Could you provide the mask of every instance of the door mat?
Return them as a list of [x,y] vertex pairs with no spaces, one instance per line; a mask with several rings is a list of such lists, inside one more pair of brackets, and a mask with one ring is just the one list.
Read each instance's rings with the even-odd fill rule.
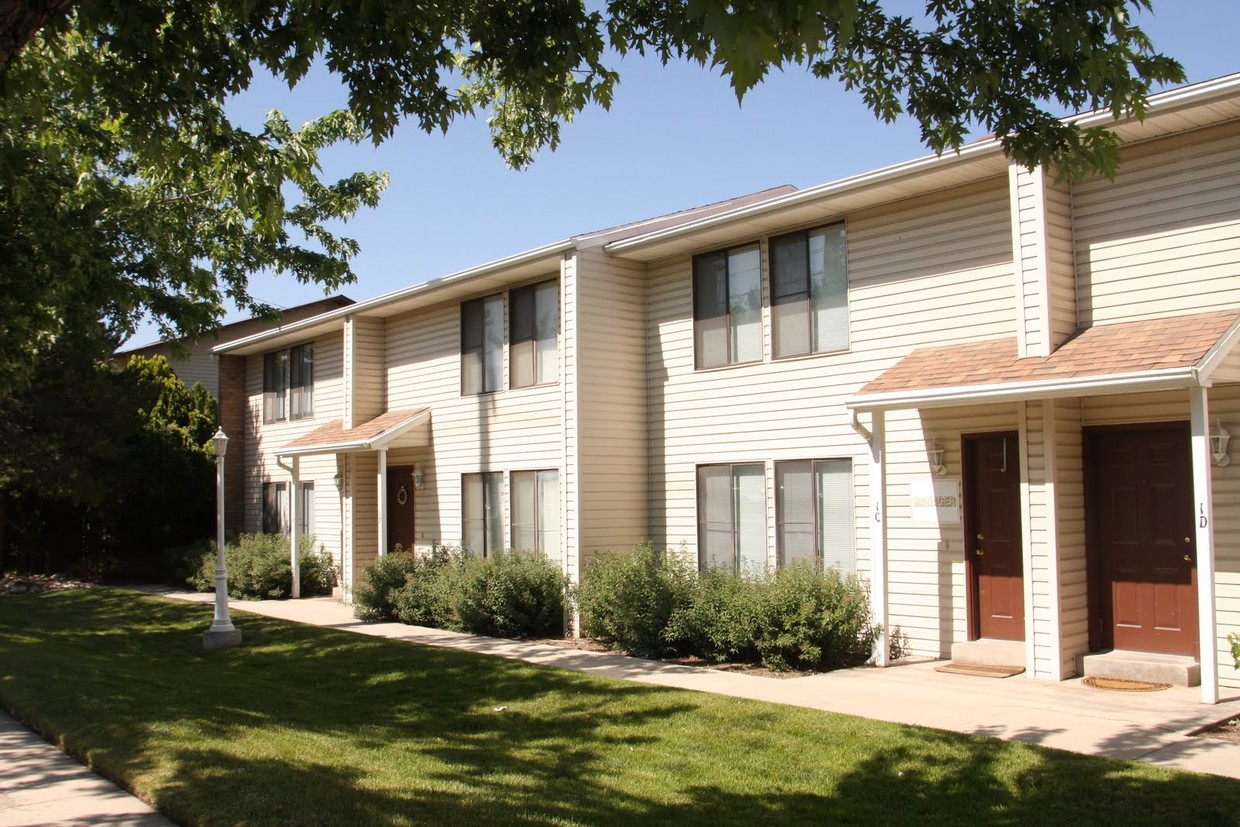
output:
[[935,671],[939,672],[993,678],[1006,678],[1025,672],[1024,667],[1016,666],[999,666],[951,662],[944,665],[935,667]]
[[1092,676],[1084,678],[1082,682],[1085,686],[1112,691],[1143,692],[1162,691],[1170,688],[1172,684]]

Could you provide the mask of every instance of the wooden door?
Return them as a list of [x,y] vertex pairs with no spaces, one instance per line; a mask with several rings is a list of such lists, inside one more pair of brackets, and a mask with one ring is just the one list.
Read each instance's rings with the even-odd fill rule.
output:
[[967,577],[970,597],[969,632],[971,639],[986,638],[1021,640],[1025,639],[1023,566],[1018,435],[1012,432],[964,436],[963,441]]
[[388,533],[387,546],[389,551],[400,549],[412,551],[415,541],[413,466],[394,466],[387,469],[387,515]]
[[1167,425],[1091,429],[1087,434],[1087,466],[1091,471],[1087,493],[1087,518],[1090,524],[1090,565],[1094,647],[1197,656],[1199,648],[1190,445],[1188,427],[1180,422]]

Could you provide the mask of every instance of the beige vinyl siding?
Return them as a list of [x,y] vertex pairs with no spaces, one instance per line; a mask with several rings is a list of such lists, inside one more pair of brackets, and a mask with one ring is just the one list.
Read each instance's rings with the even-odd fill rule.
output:
[[345,342],[346,360],[349,366],[345,408],[346,427],[355,427],[385,412],[384,363],[384,336],[385,330],[383,320],[363,317],[348,317],[345,327]]
[[1067,677],[1074,673],[1076,657],[1088,651],[1087,581],[1081,407],[1078,399],[1044,402],[1044,420],[1048,428],[1053,430],[1048,439],[1048,452],[1053,445],[1055,518],[1058,542],[1060,677]]
[[1030,356],[1046,356],[1076,329],[1075,289],[1072,241],[1071,196],[1067,185],[1057,185],[1042,169],[1031,172],[1013,164],[1010,170],[1011,201],[1013,209],[1013,246],[1016,256],[1015,266],[1020,298],[1017,331],[1020,354]]
[[[462,396],[460,369],[460,303],[451,302],[387,319],[383,338],[388,410],[431,407],[430,448],[401,455],[422,465],[426,483],[415,499],[415,529],[418,548],[428,548],[431,543],[459,544],[461,540],[461,475],[470,472],[564,469],[563,408],[560,383]],[[504,372],[506,388],[509,365],[505,348]],[[505,547],[510,526],[505,518]],[[508,492],[505,484],[504,501],[507,512]],[[548,274],[534,281],[544,281],[555,274]]]
[[592,320],[575,327],[576,389],[580,394],[576,413],[580,444],[576,480],[579,486],[580,548],[584,559],[599,550],[630,548],[649,534],[646,422],[647,410],[645,364],[645,268],[605,256],[597,247],[579,252],[576,263],[576,318]]
[[[768,362],[702,371],[694,371],[690,257],[655,263],[648,278],[648,382],[652,540],[697,558],[696,467],[701,464],[763,462],[768,470],[769,560],[775,560],[772,463],[779,460],[849,458],[854,466],[858,571],[868,571],[870,529],[868,445],[850,426],[844,399],[916,347],[1010,335],[1015,327],[1015,292],[1006,179],[998,180],[847,217],[851,350],[770,362],[769,283],[764,279],[764,338]],[[944,552],[938,531],[909,526],[905,493],[909,476],[927,476],[926,444],[915,411],[888,415],[891,623],[901,625],[916,653],[940,655],[964,632],[960,528],[949,528]],[[953,432],[988,427],[984,413],[979,426],[967,410]],[[959,449],[950,430],[939,434],[959,469]],[[1000,427],[1016,427],[1009,409]],[[762,242],[764,273],[768,251]],[[736,245],[755,240],[737,236]]]
[[1115,182],[1095,180],[1074,185],[1073,196],[1080,324],[1092,325],[1240,306],[1240,201],[1235,197],[1240,184],[1240,127],[1231,125],[1128,149]]
[[[262,483],[269,481],[291,483],[290,461],[280,465],[275,452],[295,439],[344,414],[343,337],[336,335],[315,340],[314,387],[314,416],[305,419],[263,423],[263,354],[246,357],[247,432],[245,441],[246,461],[246,493],[245,532],[257,532],[262,530]],[[336,459],[331,455],[301,457],[300,464],[300,481],[314,481],[315,501],[316,548],[320,544],[340,562],[342,551],[342,536],[335,481]]]

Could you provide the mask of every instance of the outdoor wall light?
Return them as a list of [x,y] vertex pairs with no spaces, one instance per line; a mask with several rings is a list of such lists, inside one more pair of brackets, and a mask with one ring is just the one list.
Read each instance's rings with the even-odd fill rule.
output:
[[1231,461],[1228,451],[1228,445],[1230,438],[1230,433],[1221,425],[1221,421],[1216,420],[1216,425],[1210,436],[1211,449],[1215,465],[1222,467],[1228,466]]
[[947,470],[943,461],[944,455],[944,451],[938,439],[933,439],[927,451],[927,456],[930,469],[934,475],[939,476],[945,475]]
[[423,490],[425,482],[424,477],[424,473],[420,465],[415,465],[413,469],[412,476],[413,483],[415,490]]

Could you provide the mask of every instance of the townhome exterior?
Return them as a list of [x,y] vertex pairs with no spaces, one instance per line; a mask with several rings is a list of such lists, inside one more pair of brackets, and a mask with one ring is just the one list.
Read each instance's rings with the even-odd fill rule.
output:
[[[244,433],[244,526],[261,528],[266,485],[269,528],[278,526],[279,492],[312,482],[312,495],[290,498],[291,531],[309,531],[342,562],[347,593],[367,560],[395,546],[463,543],[474,550],[533,547],[559,560],[571,578],[591,554],[646,538],[707,565],[756,572],[811,558],[867,578],[879,622],[902,631],[913,654],[947,659],[991,643],[1033,679],[1056,680],[1111,666],[1095,654],[1117,650],[1157,671],[1200,686],[1205,703],[1240,688],[1225,636],[1240,629],[1240,472],[1230,467],[1223,439],[1240,416],[1240,75],[1155,95],[1143,120],[1119,124],[1125,162],[1116,178],[1069,183],[1009,164],[994,140],[798,192],[786,188],[637,225],[575,238],[216,348],[223,360],[244,360],[245,388],[223,398]],[[313,343],[313,417],[291,418],[264,417],[264,367]]]

